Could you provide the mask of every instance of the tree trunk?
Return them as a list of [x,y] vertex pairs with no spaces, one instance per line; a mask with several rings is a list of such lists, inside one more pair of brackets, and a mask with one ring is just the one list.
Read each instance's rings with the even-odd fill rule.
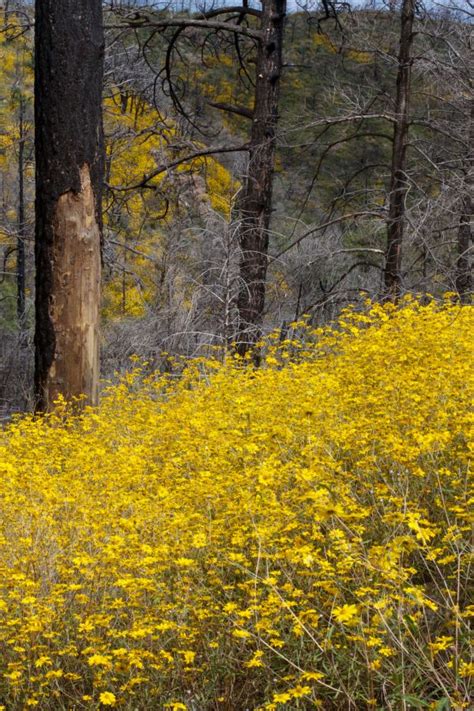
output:
[[18,325],[20,336],[25,333],[26,325],[26,250],[25,239],[26,235],[25,214],[24,171],[25,163],[24,159],[25,149],[24,120],[24,99],[20,96],[19,111],[19,136],[18,159],[18,187],[17,240],[17,311]]
[[387,227],[387,239],[386,260],[384,278],[385,291],[389,297],[395,299],[400,295],[401,287],[401,254],[404,230],[405,214],[405,203],[408,190],[408,184],[405,171],[407,142],[409,123],[408,117],[409,109],[411,71],[412,64],[411,51],[413,40],[413,28],[416,4],[415,0],[403,0],[401,15],[401,28],[398,63],[396,101],[392,156],[388,222]]
[[35,23],[35,111],[36,133],[36,237],[35,246],[36,280],[35,382],[36,406],[39,411],[49,410],[59,394],[68,399],[82,395],[91,404],[97,403],[99,368],[99,324],[101,213],[101,189],[103,178],[102,92],[104,43],[101,0],[37,0]]
[[264,309],[270,220],[272,209],[272,193],[275,149],[282,56],[283,31],[286,9],[286,0],[262,0],[262,29],[263,39],[259,45],[256,67],[255,101],[249,149],[249,159],[247,173],[238,207],[239,231],[239,244],[241,249],[239,294],[237,301],[238,314],[237,351],[242,356],[260,339]]
[[472,197],[466,194],[463,201],[463,212],[460,219],[460,223],[458,233],[458,258],[456,264],[456,288],[462,303],[469,303],[472,292],[472,277],[470,261],[470,253],[472,242],[472,224],[474,213]]
[[471,298],[472,290],[472,280],[470,252],[472,248],[472,224],[474,213],[474,208],[472,194],[474,179],[474,101],[471,101],[470,123],[469,130],[469,153],[465,161],[464,170],[464,188],[462,198],[462,204],[459,228],[458,233],[458,257],[456,263],[456,288],[462,303],[469,303]]

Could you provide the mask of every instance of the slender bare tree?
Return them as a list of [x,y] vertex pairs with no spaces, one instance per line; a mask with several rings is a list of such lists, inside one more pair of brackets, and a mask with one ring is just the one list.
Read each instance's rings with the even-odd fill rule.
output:
[[395,298],[399,296],[401,288],[401,269],[402,247],[405,219],[405,204],[408,188],[408,183],[405,170],[405,164],[409,124],[410,83],[412,62],[411,50],[413,41],[413,29],[415,14],[416,0],[403,0],[401,11],[401,28],[398,61],[397,84],[391,170],[391,175],[389,201],[389,211],[387,229],[387,244],[384,280],[386,292],[390,297]]
[[461,212],[458,231],[458,254],[456,262],[456,287],[462,302],[468,303],[471,299],[472,289],[471,251],[472,247],[472,226],[474,215],[473,187],[474,183],[474,99],[471,99],[471,108],[469,116],[469,140],[468,151],[463,164],[463,189],[461,199]]
[[[158,16],[144,12],[118,12],[122,25],[151,29],[154,34],[173,28],[166,51],[164,71],[167,89],[177,111],[194,123],[194,119],[187,110],[172,75],[172,57],[177,43],[187,30],[201,30],[205,39],[212,32],[233,35],[239,62],[244,72],[249,76],[249,70],[245,65],[238,38],[244,38],[256,44],[255,68],[253,80],[254,92],[252,109],[221,103],[208,102],[214,108],[243,116],[252,122],[248,143],[243,146],[210,148],[192,155],[208,155],[246,150],[248,156],[247,167],[241,179],[242,186],[235,215],[236,222],[239,226],[239,242],[241,251],[240,270],[240,288],[237,301],[238,321],[236,336],[237,350],[242,355],[255,345],[261,332],[264,310],[270,222],[272,213],[272,194],[280,84],[282,69],[282,50],[287,0],[261,0],[261,9],[251,8],[245,0],[241,5],[215,7],[207,12],[183,16],[176,15]],[[249,16],[258,17],[258,29],[249,26],[242,21]],[[144,188],[160,171],[155,171],[140,183]],[[184,157],[173,164],[188,160]]]
[[237,336],[237,350],[242,356],[260,337],[264,310],[270,222],[272,211],[272,195],[281,71],[284,24],[286,12],[286,0],[262,0],[261,32],[263,36],[258,48],[256,68],[255,95],[249,151],[248,167],[238,207],[240,243],[241,250],[240,275],[241,284],[238,300],[239,322]]

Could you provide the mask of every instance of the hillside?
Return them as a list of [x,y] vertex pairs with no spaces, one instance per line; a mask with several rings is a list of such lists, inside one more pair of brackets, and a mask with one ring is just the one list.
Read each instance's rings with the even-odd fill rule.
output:
[[[255,47],[244,39],[240,48],[220,33],[182,32],[170,57],[169,77],[163,69],[172,32],[151,32],[143,28],[127,33],[113,29],[117,16],[106,14],[107,45],[104,117],[107,156],[104,200],[102,376],[127,369],[132,354],[139,354],[166,371],[170,366],[165,354],[194,356],[233,340],[236,327],[236,300],[240,287],[238,230],[235,209],[246,172],[245,152],[223,153],[179,161],[209,148],[245,145],[249,134],[249,118],[223,109],[232,106],[250,112],[255,75]],[[283,336],[289,322],[306,312],[314,325],[331,322],[345,305],[380,296],[385,257],[399,29],[397,12],[351,10],[329,19],[319,12],[290,12],[286,25],[264,321],[264,331],[281,328]],[[456,288],[459,224],[470,174],[470,63],[468,29],[455,15],[418,14],[412,75],[410,142],[407,151],[406,225],[402,276],[404,293],[442,294]],[[25,22],[26,15],[10,16],[10,29],[0,35],[0,178],[1,182],[0,239],[3,262],[0,289],[1,368],[0,373],[0,412],[24,409],[31,404],[34,292],[33,217],[34,193],[32,70],[32,32]],[[139,186],[144,176],[161,167],[161,172],[144,188]],[[250,16],[247,26],[254,27],[257,19]],[[177,12],[172,17],[189,17],[189,13]]]

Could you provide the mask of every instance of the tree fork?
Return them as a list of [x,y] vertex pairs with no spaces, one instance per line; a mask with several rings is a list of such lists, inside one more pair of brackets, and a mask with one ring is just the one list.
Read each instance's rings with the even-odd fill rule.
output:
[[35,240],[36,287],[35,374],[36,410],[49,411],[59,394],[68,399],[84,395],[87,403],[96,404],[98,399],[99,357],[99,325],[101,217],[101,196],[103,177],[102,89],[104,44],[101,0],[37,0],[35,18],[36,219]]

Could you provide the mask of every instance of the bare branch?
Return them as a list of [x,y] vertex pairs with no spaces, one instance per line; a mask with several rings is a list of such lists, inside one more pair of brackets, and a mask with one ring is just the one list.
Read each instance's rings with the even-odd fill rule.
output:
[[355,219],[359,217],[369,216],[376,217],[380,219],[385,219],[385,215],[381,212],[369,211],[361,211],[344,215],[312,228],[300,236],[289,245],[275,255],[270,255],[269,259],[277,260],[284,254],[300,243],[302,241],[315,233],[328,227],[346,220]]
[[140,182],[127,186],[115,186],[107,184],[108,188],[115,191],[128,191],[142,188],[149,189],[155,189],[159,186],[149,185],[149,182],[161,174],[166,172],[179,165],[201,157],[211,156],[217,154],[236,152],[243,152],[248,150],[248,144],[244,144],[239,146],[223,147],[216,147],[197,151],[187,156],[175,160],[169,163],[160,166],[149,174],[144,176]]
[[235,106],[227,103],[221,102],[215,102],[207,101],[208,105],[214,108],[239,115],[248,119],[253,120],[254,112],[246,107],[242,106]]
[[171,27],[186,29],[192,27],[200,29],[224,31],[242,35],[261,42],[263,38],[262,32],[238,24],[209,20],[200,20],[192,18],[172,18],[161,20],[149,20],[149,18],[144,17],[140,23],[130,21],[127,23],[106,25],[106,29],[135,29],[138,27],[146,29],[155,29],[159,30]]

